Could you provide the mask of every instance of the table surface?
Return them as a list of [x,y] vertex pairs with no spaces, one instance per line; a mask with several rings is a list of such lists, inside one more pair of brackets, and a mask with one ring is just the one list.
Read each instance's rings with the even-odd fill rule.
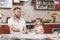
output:
[[54,34],[31,34],[33,33],[27,34],[23,34],[19,33],[21,34],[1,34],[0,36],[0,40],[2,36],[5,37],[13,38],[11,37],[13,37],[22,39],[21,38],[31,39],[38,38],[44,39],[45,38],[57,36],[60,36],[60,35]]

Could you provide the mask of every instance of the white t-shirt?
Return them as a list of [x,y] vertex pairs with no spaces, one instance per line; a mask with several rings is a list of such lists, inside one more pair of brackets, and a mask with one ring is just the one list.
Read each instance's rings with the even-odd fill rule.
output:
[[[8,18],[8,24],[10,27],[13,23],[13,25],[16,29],[20,29],[20,31],[23,31],[23,27],[27,26],[26,25],[25,20],[22,18],[21,17],[18,23],[16,20],[15,21],[13,17],[12,16],[9,20]],[[13,32],[10,28],[10,33],[19,33],[17,32]]]

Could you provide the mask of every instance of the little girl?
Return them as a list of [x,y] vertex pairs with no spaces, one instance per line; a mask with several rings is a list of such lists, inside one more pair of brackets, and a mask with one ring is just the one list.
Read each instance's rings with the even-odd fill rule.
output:
[[44,33],[44,31],[43,27],[41,23],[42,23],[42,19],[38,18],[35,20],[35,24],[33,30],[36,34],[40,34]]

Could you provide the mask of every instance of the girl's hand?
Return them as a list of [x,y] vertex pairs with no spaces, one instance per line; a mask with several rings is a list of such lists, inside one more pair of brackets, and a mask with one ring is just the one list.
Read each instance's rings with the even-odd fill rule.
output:
[[35,33],[34,29],[31,29],[31,32]]

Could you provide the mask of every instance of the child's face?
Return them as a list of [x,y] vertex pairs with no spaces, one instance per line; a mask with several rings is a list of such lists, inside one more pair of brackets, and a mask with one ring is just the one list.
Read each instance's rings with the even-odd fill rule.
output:
[[36,20],[35,23],[36,25],[40,25],[41,23],[41,21],[40,20]]

